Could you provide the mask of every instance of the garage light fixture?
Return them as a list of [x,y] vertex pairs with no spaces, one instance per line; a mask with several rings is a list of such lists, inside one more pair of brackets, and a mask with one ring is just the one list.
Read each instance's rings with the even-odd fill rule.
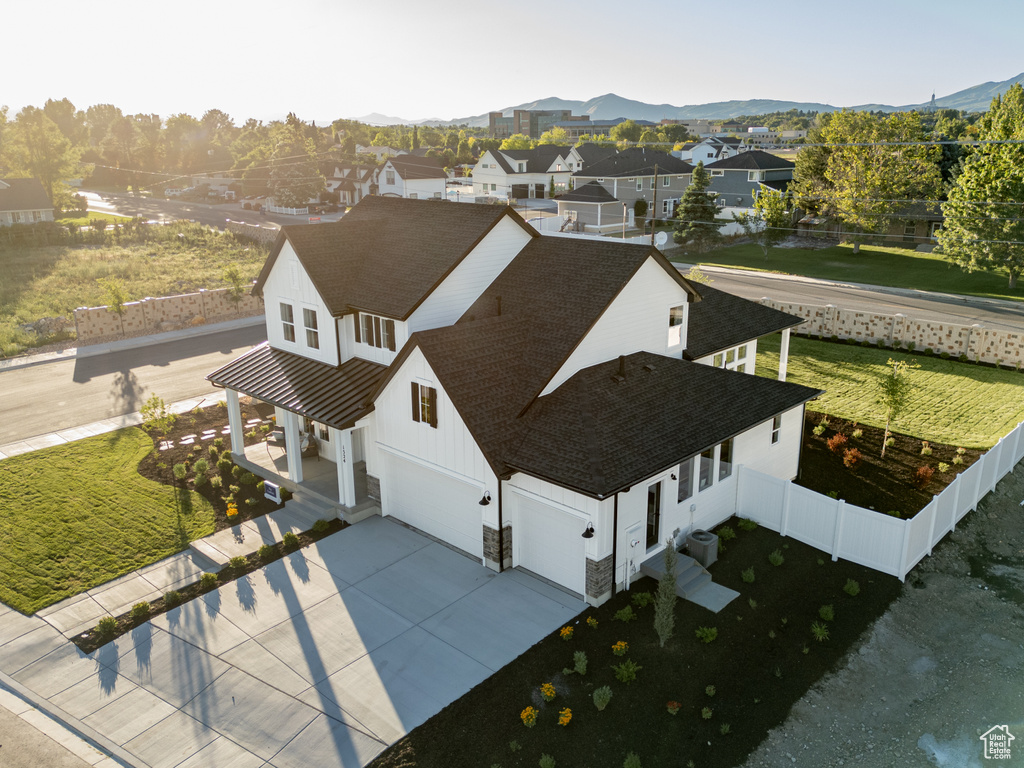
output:
[[594,527],[592,523],[588,523],[587,527],[582,534],[582,538],[587,539],[593,538],[594,534]]
[[478,503],[482,506],[486,506],[490,504],[491,496],[489,492],[485,490],[481,499]]

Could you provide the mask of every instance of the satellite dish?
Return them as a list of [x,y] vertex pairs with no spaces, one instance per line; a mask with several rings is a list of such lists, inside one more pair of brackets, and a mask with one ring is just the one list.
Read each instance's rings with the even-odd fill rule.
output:
[[668,240],[668,234],[663,231],[656,233],[655,238],[655,244],[660,247],[666,244]]

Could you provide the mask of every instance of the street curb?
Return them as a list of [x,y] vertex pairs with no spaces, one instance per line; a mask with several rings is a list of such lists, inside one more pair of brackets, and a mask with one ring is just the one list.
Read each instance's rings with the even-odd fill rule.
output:
[[0,689],[8,691],[45,715],[92,747],[126,768],[151,768],[150,764],[143,762],[109,739],[42,697],[36,694],[4,673],[0,671]]

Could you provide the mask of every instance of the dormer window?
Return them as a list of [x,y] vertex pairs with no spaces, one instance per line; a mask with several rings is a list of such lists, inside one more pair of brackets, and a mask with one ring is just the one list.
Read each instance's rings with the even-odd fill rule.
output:
[[295,342],[296,339],[295,332],[293,307],[289,304],[280,303],[280,313],[282,324],[284,341]]
[[313,349],[319,349],[318,320],[316,310],[304,308],[303,313],[304,325],[306,333],[306,342],[307,346]]
[[358,313],[355,325],[355,339],[357,343],[364,343],[374,347],[392,351],[396,350],[395,333],[395,324],[394,320],[364,313]]

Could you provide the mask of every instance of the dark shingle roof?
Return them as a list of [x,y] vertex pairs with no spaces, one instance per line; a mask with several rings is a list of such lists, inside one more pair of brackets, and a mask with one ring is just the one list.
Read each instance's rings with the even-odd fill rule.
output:
[[574,147],[583,162],[584,169],[600,161],[617,153],[617,149],[613,146],[607,146],[591,143],[588,143]]
[[600,203],[618,202],[616,198],[609,193],[603,186],[596,181],[590,181],[571,192],[566,193],[558,196],[558,201],[569,202]]
[[541,145],[535,148],[527,150],[497,150],[494,154],[500,155],[499,161],[504,160],[510,160],[516,165],[508,164],[507,168],[503,165],[507,173],[518,173],[518,161],[526,161],[526,173],[542,173],[547,171],[559,156],[563,157],[567,156],[570,148],[556,145]]
[[693,360],[802,323],[801,318],[702,284],[699,288],[702,302],[690,305],[685,356]]
[[419,157],[412,155],[401,155],[388,160],[402,179],[446,178],[446,174],[436,157]]
[[0,211],[18,211],[51,210],[53,206],[46,193],[45,189],[40,181],[34,178],[0,179]]
[[790,169],[796,167],[793,162],[760,150],[751,150],[724,158],[704,166],[709,169],[724,170],[767,170]]
[[348,428],[373,408],[368,399],[387,370],[386,366],[353,357],[339,367],[323,363],[271,347],[265,343],[208,375],[207,379],[219,386],[235,390],[339,429]]
[[[504,455],[504,465],[602,499],[821,394],[820,390],[638,351],[621,361],[613,360],[581,370],[551,394],[537,400],[515,426],[515,439],[509,441]],[[616,379],[621,369],[625,377]]]
[[418,305],[504,216],[508,216],[534,236],[536,232],[508,207],[369,196],[363,199],[336,223],[284,226],[253,290],[258,296],[285,242],[290,242],[303,266],[333,316],[339,316],[357,309],[400,319],[406,319]]
[[693,166],[686,162],[669,154],[644,148],[632,147],[605,158],[591,165],[585,164],[583,169],[573,174],[577,176],[607,178],[653,175],[657,164],[659,174],[692,174]]

